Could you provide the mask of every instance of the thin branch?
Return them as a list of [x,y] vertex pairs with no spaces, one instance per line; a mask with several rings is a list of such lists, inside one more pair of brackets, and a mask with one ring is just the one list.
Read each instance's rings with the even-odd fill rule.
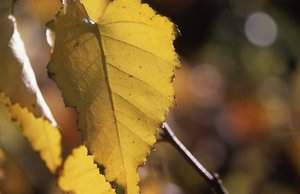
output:
[[204,166],[201,165],[198,161],[188,150],[180,141],[175,135],[171,128],[169,126],[165,121],[162,125],[163,135],[162,133],[162,138],[172,144],[195,169],[205,180],[206,182],[210,184],[216,194],[228,194],[227,190],[226,190],[222,184],[222,182],[217,173],[212,174],[207,171]]

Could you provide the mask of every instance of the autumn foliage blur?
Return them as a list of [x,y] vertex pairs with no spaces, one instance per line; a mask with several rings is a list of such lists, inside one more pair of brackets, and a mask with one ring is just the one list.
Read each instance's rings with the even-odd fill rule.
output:
[[[198,0],[147,0],[158,12],[168,16],[178,27],[178,37],[174,45],[181,58],[182,68],[176,72],[175,84],[177,107],[169,112],[168,122],[178,136],[200,162],[212,172],[219,172],[230,194],[271,194],[275,193],[286,194],[300,193],[300,85],[300,72],[298,67],[300,63],[300,3],[296,0],[257,0],[253,1],[223,0],[202,1]],[[19,23],[19,28],[43,94],[57,121],[63,130],[64,144],[69,151],[81,142],[80,134],[76,127],[77,116],[73,110],[65,107],[59,91],[54,83],[47,76],[46,69],[51,50],[46,41],[46,23],[53,18],[61,6],[59,0],[18,0],[15,10],[15,16]],[[142,193],[186,194],[211,193],[210,188],[171,146],[160,141],[150,156],[147,165],[139,169],[142,178],[141,185]],[[15,189],[15,185],[21,185],[26,193],[60,193],[55,187],[54,181],[41,164],[37,165],[38,160],[22,154],[28,148],[24,147],[25,141],[12,147],[6,137],[13,137],[11,141],[17,141],[20,137],[1,133],[0,144],[4,150],[0,152],[0,193],[16,194],[21,192]],[[5,154],[5,148],[13,155]],[[38,167],[38,172],[29,170]]]

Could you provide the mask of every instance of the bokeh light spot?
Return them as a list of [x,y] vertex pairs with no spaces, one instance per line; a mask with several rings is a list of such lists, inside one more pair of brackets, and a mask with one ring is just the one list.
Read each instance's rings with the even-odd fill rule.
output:
[[273,18],[269,15],[263,12],[255,12],[248,17],[245,24],[245,33],[248,40],[253,44],[257,46],[266,47],[264,46],[269,46],[276,40],[277,34],[277,26]]

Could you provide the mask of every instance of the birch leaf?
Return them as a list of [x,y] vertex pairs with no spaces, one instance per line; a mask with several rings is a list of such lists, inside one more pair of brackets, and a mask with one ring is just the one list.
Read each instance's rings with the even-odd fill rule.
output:
[[91,19],[95,20],[93,21],[98,21],[101,16],[103,15],[104,11],[110,0],[80,0],[85,6],[85,8],[87,12]]
[[59,130],[55,127],[47,120],[43,117],[37,118],[30,112],[29,112],[27,108],[23,108],[18,104],[12,104],[9,98],[6,97],[4,93],[0,93],[0,102],[4,103],[6,106],[13,119],[17,121],[20,125],[22,129],[23,135],[28,139],[32,146],[34,150],[39,152],[41,157],[44,161],[51,172],[55,173],[57,168],[60,166],[62,161],[61,156],[61,146],[60,144],[61,140],[61,136]]
[[137,168],[144,163],[149,152],[156,141],[155,134],[165,118],[166,112],[174,103],[174,93],[172,85],[172,79],[175,68],[178,63],[178,59],[173,47],[174,33],[174,26],[168,19],[157,14],[146,4],[143,4],[138,0],[115,0],[107,6],[101,18],[94,23],[90,21],[83,5],[77,1],[66,1],[65,9],[51,25],[56,33],[56,39],[51,62],[48,67],[49,75],[55,80],[62,91],[66,104],[76,108],[79,113],[79,127],[83,132],[87,146],[94,155],[97,162],[105,167],[105,176],[108,181],[115,181],[123,186],[128,194],[137,193],[139,190],[137,186],[139,180]]
[[66,192],[70,192],[76,194],[111,194],[115,193],[108,182],[106,182],[104,176],[100,174],[96,164],[94,164],[93,156],[88,155],[87,147],[81,146],[73,150],[72,154],[65,161],[62,173],[59,178],[58,182],[59,186],[62,190]]

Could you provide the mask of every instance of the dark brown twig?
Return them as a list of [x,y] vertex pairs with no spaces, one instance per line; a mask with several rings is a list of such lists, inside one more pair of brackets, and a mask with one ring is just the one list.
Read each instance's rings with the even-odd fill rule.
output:
[[162,125],[163,135],[162,133],[162,138],[172,144],[184,157],[195,169],[205,180],[206,182],[210,184],[216,194],[228,194],[227,190],[226,190],[222,184],[222,182],[217,173],[212,174],[207,171],[198,161],[189,151],[180,141],[175,135],[171,128],[169,126],[165,121]]

